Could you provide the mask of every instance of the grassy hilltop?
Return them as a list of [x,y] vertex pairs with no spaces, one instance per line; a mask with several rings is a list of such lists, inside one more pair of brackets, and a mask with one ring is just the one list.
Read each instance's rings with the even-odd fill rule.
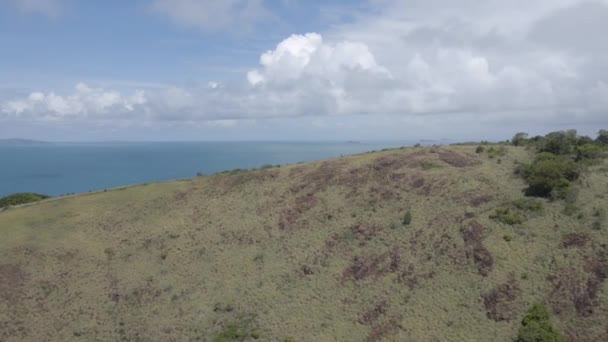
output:
[[61,198],[6,209],[0,212],[0,341],[88,341],[101,340],[148,341],[482,341],[541,340],[608,341],[608,230],[605,211],[608,206],[608,162],[601,157],[593,142],[581,142],[568,151],[540,152],[537,141],[522,135],[510,145],[466,145],[394,149],[310,163],[224,173],[178,181],[148,184]]

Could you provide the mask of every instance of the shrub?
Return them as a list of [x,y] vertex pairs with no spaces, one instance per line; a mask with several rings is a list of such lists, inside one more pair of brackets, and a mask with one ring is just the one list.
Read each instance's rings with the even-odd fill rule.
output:
[[486,149],[482,146],[478,146],[475,151],[478,154],[480,154],[484,152],[485,150]]
[[524,145],[527,141],[528,134],[523,132],[520,132],[515,134],[511,141],[514,146],[520,146]]
[[568,155],[573,153],[578,141],[577,134],[576,130],[570,130],[564,131],[552,132],[546,135],[544,139],[540,145],[539,151],[544,152],[548,152],[552,153],[556,155]]
[[404,216],[402,222],[402,224],[406,226],[410,224],[412,220],[412,216],[411,211],[407,211]]
[[493,158],[505,156],[507,154],[507,150],[505,146],[501,146],[497,148],[491,147],[487,150],[488,156],[489,158],[493,159]]
[[16,194],[9,195],[0,199],[0,208],[11,206],[18,205],[35,202],[51,197],[43,194],[31,193],[14,193]]
[[549,153],[540,153],[534,162],[523,170],[523,176],[528,185],[526,192],[526,196],[548,197],[553,195],[560,198],[564,196],[570,182],[578,178],[578,172],[574,162],[556,156]]
[[517,200],[513,202],[513,204],[516,208],[521,210],[528,211],[537,212],[542,210],[543,208],[543,202],[537,199],[527,198],[523,198]]
[[545,305],[535,304],[529,310],[525,317],[522,320],[517,339],[516,342],[561,342],[566,340],[559,332],[554,329],[551,323],[549,313]]
[[608,130],[601,130],[598,132],[598,136],[596,139],[597,142],[606,145],[608,145]]
[[499,222],[510,225],[520,224],[524,222],[524,220],[518,213],[514,212],[508,207],[500,207],[496,208],[494,214],[490,215],[490,218]]
[[592,229],[597,231],[602,230],[602,223],[599,221],[594,221],[592,224]]
[[600,146],[593,144],[584,144],[576,147],[576,160],[578,161],[590,159],[594,159],[601,158],[604,152],[604,148]]
[[565,215],[569,216],[573,216],[575,214],[579,211],[578,207],[573,204],[569,203],[568,202],[565,206],[563,211]]

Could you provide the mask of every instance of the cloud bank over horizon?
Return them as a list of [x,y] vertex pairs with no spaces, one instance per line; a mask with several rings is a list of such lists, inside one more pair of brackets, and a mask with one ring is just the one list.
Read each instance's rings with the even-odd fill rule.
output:
[[[0,98],[0,120],[99,122],[115,120],[149,124],[167,122],[230,122],[232,126],[242,120],[265,120],[310,117],[317,123],[324,118],[362,116],[371,121],[378,117],[390,117],[406,122],[441,117],[464,122],[481,121],[485,124],[522,126],[548,123],[567,126],[599,126],[608,124],[608,46],[601,34],[608,31],[608,1],[544,0],[533,2],[492,0],[480,3],[471,1],[370,0],[369,5],[377,11],[351,13],[355,20],[337,23],[326,31],[294,34],[281,40],[270,50],[260,51],[258,65],[252,61],[248,70],[235,79],[215,79],[202,85],[173,85],[160,88],[108,89],[83,80],[70,91],[32,89],[28,94]],[[251,0],[205,1],[180,0],[176,2],[157,0],[152,5],[153,11],[165,14],[179,25],[215,32],[239,22],[251,27],[272,16],[264,2]],[[221,12],[229,17],[218,17],[211,14]]]

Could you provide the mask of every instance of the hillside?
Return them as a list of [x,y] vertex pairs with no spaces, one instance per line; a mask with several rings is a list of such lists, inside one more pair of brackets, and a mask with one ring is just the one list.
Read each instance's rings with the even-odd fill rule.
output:
[[32,340],[215,341],[249,340],[272,341],[509,341],[517,338],[522,319],[535,303],[547,306],[553,327],[572,341],[608,341],[608,236],[604,208],[608,208],[608,163],[605,159],[590,166],[577,180],[578,197],[566,200],[524,200],[525,181],[514,173],[516,163],[533,161],[533,151],[524,147],[504,146],[499,156],[476,152],[477,145],[393,149],[316,162],[253,170],[231,172],[171,182],[154,183],[48,200],[0,211],[0,341]]

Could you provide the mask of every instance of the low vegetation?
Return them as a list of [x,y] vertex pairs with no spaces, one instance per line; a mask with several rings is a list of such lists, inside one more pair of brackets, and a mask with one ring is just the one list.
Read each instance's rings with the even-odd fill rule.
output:
[[4,208],[10,206],[20,205],[40,201],[49,198],[50,196],[34,193],[14,193],[16,194],[9,195],[5,197],[0,198],[0,208]]
[[601,130],[595,140],[586,136],[579,136],[575,130],[552,132],[543,137],[539,136],[532,138],[527,138],[527,133],[518,133],[511,139],[514,146],[527,146],[535,151],[535,157],[532,163],[519,166],[516,171],[527,183],[526,196],[548,197],[556,199],[565,197],[570,186],[589,165],[605,156],[608,149],[608,145],[604,143],[606,131]]
[[532,306],[523,319],[521,323],[521,327],[518,334],[517,342],[564,342],[567,340],[560,333],[553,328],[547,308],[544,305],[536,304]]
[[606,232],[608,200],[608,133],[602,130],[597,138],[583,137],[568,131],[530,138],[521,132],[510,142],[411,147],[362,154],[315,162],[237,170],[179,180],[68,196],[0,211],[0,341],[183,341],[584,341],[607,341],[606,316],[608,309],[608,236]]

